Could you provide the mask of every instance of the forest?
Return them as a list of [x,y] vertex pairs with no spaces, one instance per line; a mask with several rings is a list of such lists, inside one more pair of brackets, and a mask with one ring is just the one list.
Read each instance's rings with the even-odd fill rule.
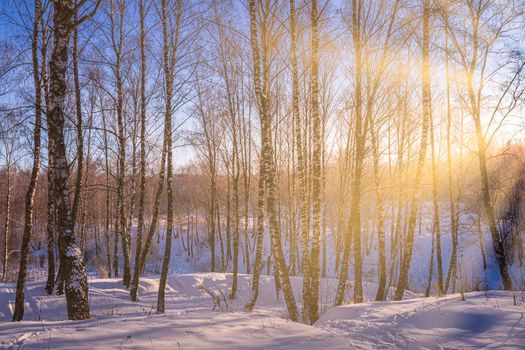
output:
[[125,348],[234,349],[269,348],[479,348],[488,343],[474,343],[476,337],[510,348],[522,348],[525,338],[525,266],[525,208],[520,204],[525,192],[525,1],[519,0],[5,0],[0,3],[0,249],[0,347],[14,348]]

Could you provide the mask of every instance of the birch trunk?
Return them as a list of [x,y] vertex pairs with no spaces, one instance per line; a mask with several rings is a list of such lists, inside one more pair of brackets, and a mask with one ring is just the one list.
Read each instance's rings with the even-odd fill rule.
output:
[[408,274],[412,256],[417,213],[418,211],[419,193],[427,146],[428,129],[432,111],[431,102],[430,69],[429,43],[430,29],[430,5],[429,0],[424,0],[423,7],[423,36],[422,49],[423,53],[422,74],[422,95],[423,117],[420,152],[419,152],[414,184],[411,196],[411,206],[408,221],[408,229],[400,269],[399,275],[394,298],[396,300],[401,300],[408,285]]
[[313,127],[312,184],[313,219],[312,242],[310,258],[311,278],[311,293],[309,307],[309,319],[312,324],[318,320],[319,316],[319,296],[320,274],[320,248],[321,222],[321,153],[322,149],[321,130],[321,119],[319,109],[319,37],[317,0],[312,0],[311,5],[311,23],[312,27],[311,44],[311,62],[310,67],[311,71],[310,78],[311,108]]
[[144,226],[144,214],[146,183],[146,68],[145,45],[145,29],[144,22],[145,18],[144,5],[144,0],[140,0],[139,4],[140,24],[140,60],[141,64],[140,77],[140,116],[141,120],[140,141],[140,182],[137,235],[136,242],[135,258],[133,276],[130,293],[130,297],[132,301],[137,301],[137,296],[140,271],[140,259],[142,248],[142,238]]
[[[39,28],[40,18],[42,15],[42,8],[40,0],[35,0],[35,10],[33,26],[32,48],[33,77],[35,89],[35,125],[33,135],[33,163],[28,188],[26,193],[25,204],[24,226],[20,254],[20,262],[16,290],[15,308],[13,312],[13,321],[22,321],[24,313],[24,290],[27,277],[27,273],[29,257],[29,246],[31,237],[33,220],[33,201],[39,175],[40,161],[41,129],[42,107],[42,96],[41,77],[39,71],[38,48]],[[10,218],[8,212],[6,217]],[[53,88],[52,92],[55,92]]]

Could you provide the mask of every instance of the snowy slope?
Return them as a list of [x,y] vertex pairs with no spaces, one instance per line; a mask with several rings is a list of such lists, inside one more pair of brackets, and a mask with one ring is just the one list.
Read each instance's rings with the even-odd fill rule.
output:
[[214,292],[222,290],[226,294],[231,283],[231,274],[201,274],[170,275],[166,295],[166,315],[156,315],[155,308],[159,278],[143,278],[139,292],[140,300],[137,304],[129,301],[129,295],[117,279],[96,279],[90,281],[90,299],[92,320],[73,322],[66,321],[65,298],[45,295],[43,289],[44,283],[32,283],[28,286],[26,315],[23,322],[17,323],[10,322],[11,313],[14,299],[14,285],[0,285],[0,348],[17,349],[103,349],[126,348],[141,349],[145,348],[164,349],[201,349],[248,348],[259,349],[275,347],[284,348],[294,348],[299,344],[304,344],[306,349],[313,349],[340,344],[343,349],[346,342],[331,332],[286,320],[282,300],[275,295],[273,278],[262,275],[261,294],[256,312],[249,314],[235,310],[241,310],[249,295],[249,276],[240,276],[239,287],[239,297],[230,307],[231,312],[212,312],[212,302],[209,296],[197,288],[201,283]]
[[355,348],[446,349],[521,349],[525,348],[525,306],[522,293],[517,294],[516,305],[512,293],[496,291],[466,293],[463,301],[460,295],[451,295],[441,298],[422,298],[393,302],[366,303],[358,305],[349,305],[331,309],[316,323],[317,327],[330,330],[336,330],[343,336],[350,338]]
[[[261,276],[261,292],[255,312],[248,314],[241,310],[249,295],[250,276],[240,275],[238,299],[229,305],[229,312],[212,312],[211,298],[197,287],[202,284],[215,293],[227,292],[231,282],[231,275],[219,273],[195,273],[191,274],[175,274],[169,277],[166,298],[166,315],[156,315],[155,307],[159,277],[144,278],[141,283],[139,303],[132,303],[117,279],[91,279],[90,284],[90,298],[92,318],[86,321],[66,321],[65,301],[63,297],[44,295],[43,283],[28,284],[26,321],[16,323],[10,322],[15,285],[0,284],[0,348],[13,349],[270,349],[360,349],[483,348],[525,348],[525,294],[517,292],[514,306],[513,294],[502,292],[484,292],[467,293],[463,302],[458,294],[441,298],[421,298],[409,293],[409,299],[399,302],[371,302],[328,309],[314,327],[287,321],[282,297],[276,298],[273,277]],[[333,297],[332,292],[335,288],[335,280],[324,280],[324,295],[328,299]],[[300,278],[293,278],[292,282],[297,297],[301,289]],[[375,292],[375,286],[370,285],[364,289],[369,300]]]
[[[463,289],[467,291],[502,289],[498,267],[494,257],[489,228],[482,222],[481,226],[483,239],[483,247],[479,242],[479,236],[476,222],[477,216],[462,205],[459,217],[458,270],[455,292]],[[433,203],[425,202],[420,207],[421,213],[417,220],[412,261],[409,274],[409,290],[418,293],[424,293],[428,279],[433,226]],[[198,228],[199,238],[193,249],[193,254],[190,258],[183,241],[186,237],[187,226],[182,225],[176,227],[176,236],[172,246],[170,272],[189,273],[204,271],[209,271],[211,258],[209,244],[207,240],[207,227],[203,220]],[[363,223],[362,237],[363,255],[363,281],[373,284],[377,283],[378,269],[377,239],[375,227],[369,215],[369,224]],[[440,203],[440,219],[443,271],[446,278],[452,251],[452,241],[450,231],[450,221],[448,204]],[[328,225],[327,232],[326,272],[328,277],[335,277],[335,238]],[[160,273],[161,257],[159,253],[164,251],[164,227],[161,223],[161,237],[159,246],[155,245],[146,269],[152,273]],[[514,264],[510,268],[515,285],[520,289],[525,288],[525,269],[516,258]],[[387,219],[384,226],[385,232],[387,265],[390,263],[390,253],[391,233],[394,225]],[[239,251],[239,272],[246,272],[244,257],[244,232],[241,232]],[[267,271],[267,259],[270,249],[269,233],[266,233],[263,252],[263,272]],[[282,231],[283,246],[289,265],[289,243],[286,232]],[[221,249],[218,241],[215,245],[216,261],[216,269],[220,270],[221,258]],[[432,292],[436,292],[437,264],[434,255],[434,264]],[[487,268],[484,270],[481,250],[482,246],[486,257]],[[350,261],[349,280],[353,279],[353,260]],[[233,263],[231,259],[227,264],[227,271],[231,273]],[[250,233],[250,249],[256,247]],[[255,253],[250,251],[251,265]]]

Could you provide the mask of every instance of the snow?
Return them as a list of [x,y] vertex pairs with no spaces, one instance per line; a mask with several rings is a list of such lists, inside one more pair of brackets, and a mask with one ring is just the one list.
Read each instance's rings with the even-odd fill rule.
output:
[[[362,304],[328,308],[336,287],[336,280],[328,279],[322,281],[321,300],[326,300],[326,312],[314,326],[288,321],[282,296],[277,297],[272,276],[261,276],[260,296],[254,313],[245,313],[242,308],[249,296],[251,275],[239,275],[239,297],[229,304],[229,312],[214,312],[211,298],[198,287],[202,285],[215,292],[223,291],[226,296],[231,284],[231,273],[189,273],[170,275],[166,292],[166,313],[161,315],[155,313],[158,282],[158,276],[147,276],[141,279],[138,303],[129,301],[129,293],[121,284],[119,279],[90,279],[90,302],[92,319],[83,321],[66,321],[67,315],[64,296],[49,296],[45,294],[43,282],[32,282],[27,284],[26,299],[27,303],[24,321],[16,323],[10,321],[13,309],[15,286],[11,284],[0,284],[0,348],[13,349],[255,349],[311,349],[444,348],[525,348],[525,293],[495,291],[466,293],[464,302],[459,294],[438,298],[424,298],[409,292],[406,300],[381,302],[368,301]],[[292,277],[292,283],[296,297],[300,302],[301,278]],[[365,300],[373,299],[375,291],[374,284],[364,284]]]
[[[466,293],[464,301],[459,294],[438,298],[419,298],[410,300],[369,303],[357,305],[349,305],[331,309],[316,323],[317,327],[332,330],[336,329],[341,335],[349,337],[356,348],[370,348],[370,344],[374,344],[373,348],[432,349],[436,348],[451,349],[475,349],[486,348],[525,349],[525,322],[523,318],[525,307],[522,301],[514,305],[514,295],[510,292],[490,291]],[[520,299],[524,296],[519,291]]]
[[[494,291],[465,293],[465,301],[458,293],[442,297],[421,298],[427,282],[432,232],[432,203],[423,203],[421,220],[417,226],[412,264],[410,270],[410,291],[406,291],[404,301],[373,302],[376,291],[378,261],[375,234],[371,231],[364,232],[364,277],[363,290],[365,303],[357,305],[332,306],[338,282],[335,278],[334,236],[327,230],[327,274],[330,278],[322,279],[320,286],[320,307],[322,316],[314,326],[289,321],[282,293],[277,296],[273,276],[261,276],[259,297],[253,314],[244,312],[243,307],[250,297],[251,275],[239,274],[237,300],[221,300],[220,312],[216,312],[211,298],[201,286],[219,296],[228,296],[232,280],[232,273],[196,273],[210,268],[210,253],[204,220],[191,235],[194,243],[191,255],[184,247],[182,239],[187,239],[188,226],[178,225],[172,246],[170,272],[166,289],[166,314],[156,314],[156,303],[165,232],[162,227],[159,244],[155,238],[146,271],[151,274],[140,279],[139,302],[133,303],[119,278],[94,278],[101,263],[94,258],[94,247],[90,247],[88,265],[91,320],[68,322],[64,296],[49,296],[44,292],[45,268],[32,265],[30,276],[33,280],[26,285],[26,309],[23,322],[11,323],[15,297],[15,283],[0,284],[0,349],[295,349],[475,349],[482,348],[525,349],[525,292],[506,292]],[[459,272],[456,290],[499,289],[501,285],[490,242],[490,234],[486,226],[482,225],[484,248],[487,258],[487,270],[483,269],[480,247],[473,214],[464,208],[460,216],[459,249]],[[441,220],[444,273],[446,274],[451,251],[450,226],[447,210],[443,207]],[[524,289],[524,270],[517,260],[511,270],[517,288]],[[302,302],[302,277],[290,277],[299,309]],[[266,264],[270,243],[266,233],[264,243],[263,272],[267,272]],[[240,245],[239,272],[245,270],[243,233]],[[346,303],[352,300],[353,282],[348,280],[345,297]],[[388,262],[391,222],[385,223]],[[220,267],[220,245],[216,242],[216,267]],[[431,290],[435,295],[436,266],[434,262],[434,280]],[[288,242],[283,240],[285,255],[289,247]],[[46,254],[44,249],[33,254]],[[392,287],[387,298],[392,300]],[[354,276],[351,264],[349,277]]]
[[[486,256],[487,269],[484,269],[476,222],[477,215],[468,208],[465,204],[461,202],[459,215],[458,270],[455,292],[459,292],[463,288],[467,290],[479,290],[502,289],[498,266],[493,251],[491,236],[488,226],[482,221],[483,249]],[[417,220],[412,260],[409,273],[409,289],[414,292],[424,293],[428,281],[433,225],[433,202],[422,202]],[[185,250],[181,240],[186,238],[187,226],[181,224],[175,227],[176,234],[172,245],[170,267],[170,272],[189,273],[209,270],[211,263],[209,243],[206,239],[208,229],[203,218],[197,228],[199,238],[194,244],[194,255],[190,257]],[[372,220],[374,215],[368,216],[368,223],[363,215],[363,276],[365,282],[377,284],[378,270],[377,238]],[[451,226],[448,203],[440,203],[440,220],[443,272],[446,277],[452,252]],[[146,268],[150,272],[159,273],[164,249],[164,222],[160,221],[161,235],[160,244],[153,242],[153,250]],[[339,277],[336,273],[335,237],[328,225],[327,230],[326,272],[328,277]],[[516,256],[510,269],[515,286],[521,289],[525,289],[525,270]],[[391,230],[395,228],[395,223],[385,219],[385,251],[388,265],[391,260]],[[263,272],[267,271],[266,261],[270,251],[270,233],[266,230],[263,248]],[[244,260],[244,233],[240,233],[239,272],[247,272]],[[437,263],[435,257],[431,293],[437,293]],[[283,249],[289,266],[289,243],[283,230]],[[216,269],[220,269],[220,245],[218,240],[215,245]],[[255,244],[250,237],[250,258],[253,265]],[[95,270],[94,266],[100,262],[93,260],[88,263],[88,269]],[[348,275],[351,280],[354,275],[352,259]],[[228,272],[232,271],[232,260],[227,263]],[[252,219],[248,222],[251,230]],[[390,212],[390,209],[385,208],[385,212]],[[281,227],[286,227],[284,221]],[[134,235],[134,229],[130,234]],[[299,251],[301,246],[299,241]]]

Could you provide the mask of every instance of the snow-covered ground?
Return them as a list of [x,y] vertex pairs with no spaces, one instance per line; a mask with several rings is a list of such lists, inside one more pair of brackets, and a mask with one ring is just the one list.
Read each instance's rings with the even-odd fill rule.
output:
[[418,349],[525,349],[525,306],[522,292],[515,294],[516,302],[513,293],[497,291],[465,293],[464,300],[460,294],[450,295],[440,298],[421,298],[399,301],[376,302],[344,306],[330,309],[315,325],[321,328],[332,331],[336,330],[350,341],[355,348]]
[[[174,274],[169,278],[166,296],[166,314],[158,315],[155,311],[158,283],[158,276],[142,278],[139,303],[131,303],[128,292],[121,286],[119,279],[90,279],[91,319],[86,321],[66,321],[65,297],[46,296],[41,282],[29,282],[26,295],[26,312],[23,322],[11,322],[15,288],[13,284],[0,284],[0,348],[13,349],[269,349],[393,349],[432,349],[525,348],[525,294],[521,292],[512,293],[495,291],[466,293],[464,302],[459,294],[438,298],[422,298],[411,293],[406,294],[407,299],[399,302],[370,302],[327,309],[319,321],[313,326],[287,321],[282,297],[277,297],[272,276],[261,276],[261,291],[255,311],[250,314],[243,311],[242,306],[248,300],[251,276],[240,274],[238,298],[229,305],[223,305],[221,312],[214,312],[211,298],[198,287],[203,284],[208,290],[227,295],[231,284],[231,275],[219,273],[193,273],[189,274]],[[322,284],[321,300],[332,300],[336,280],[324,280]],[[300,303],[301,278],[293,278],[292,282],[297,298]],[[369,300],[375,294],[375,285],[365,285],[365,293]]]
[[[240,275],[237,299],[222,304],[219,311],[215,310],[211,297],[200,286],[227,299],[231,285],[231,273],[202,273],[210,268],[210,251],[205,224],[200,224],[192,235],[192,249],[188,250],[188,227],[178,225],[172,248],[170,270],[166,295],[166,314],[156,314],[158,279],[165,232],[161,227],[161,236],[155,239],[146,269],[151,275],[142,278],[138,303],[130,302],[128,291],[123,288],[120,279],[96,278],[104,273],[96,269],[103,265],[91,253],[89,258],[91,320],[74,322],[67,321],[65,297],[47,296],[44,291],[45,266],[32,265],[26,293],[26,310],[23,322],[11,323],[16,284],[0,284],[0,349],[287,349],[476,349],[480,348],[525,349],[525,292],[508,292],[494,291],[465,293],[465,301],[459,293],[442,297],[422,298],[418,293],[425,290],[428,280],[432,235],[432,205],[423,203],[421,217],[418,221],[409,281],[410,291],[406,291],[404,301],[373,302],[377,287],[377,243],[373,229],[363,230],[364,303],[359,305],[348,304],[341,307],[332,307],[337,284],[334,278],[323,279],[320,287],[321,319],[313,326],[289,321],[282,295],[277,296],[273,276],[261,276],[260,294],[255,311],[249,315],[242,309],[249,297],[251,275]],[[481,225],[483,242],[481,246],[474,215],[465,208],[460,215],[458,258],[459,269],[455,291],[487,290],[502,288],[492,250],[488,228]],[[441,217],[443,269],[446,276],[452,247],[447,209],[443,208]],[[327,277],[335,276],[335,240],[329,229],[327,235]],[[511,272],[517,289],[524,289],[525,271],[519,260],[515,260]],[[297,303],[301,306],[302,278],[291,277]],[[269,271],[266,264],[270,245],[267,234],[264,245],[263,272]],[[390,261],[390,234],[392,223],[386,222],[387,261]],[[241,237],[239,271],[245,272],[243,233]],[[220,244],[216,242],[216,267],[221,268]],[[345,301],[352,300],[353,286],[349,280]],[[435,295],[437,267],[434,262],[432,291]],[[289,242],[285,239],[282,244],[288,258]],[[487,267],[483,268],[481,249],[485,252]],[[250,239],[250,260],[253,256],[254,241]],[[231,271],[231,261],[226,263],[227,271]],[[351,263],[349,277],[353,277],[353,267]],[[387,300],[393,299],[391,289]]]

